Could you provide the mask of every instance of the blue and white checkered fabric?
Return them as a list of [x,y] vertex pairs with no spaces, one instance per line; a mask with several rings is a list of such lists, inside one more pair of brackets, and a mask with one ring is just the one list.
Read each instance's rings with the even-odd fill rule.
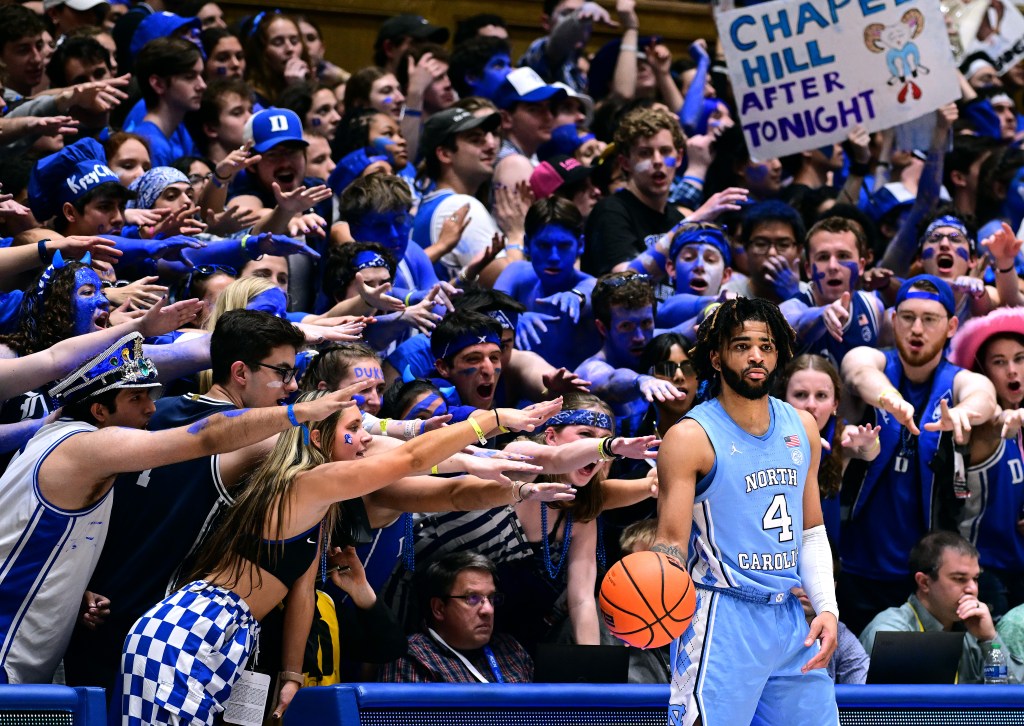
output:
[[198,580],[183,587],[152,608],[136,622],[126,639],[121,671],[121,711],[123,724],[212,724],[215,715],[223,710],[234,684],[242,672],[259,628],[246,603],[235,593]]

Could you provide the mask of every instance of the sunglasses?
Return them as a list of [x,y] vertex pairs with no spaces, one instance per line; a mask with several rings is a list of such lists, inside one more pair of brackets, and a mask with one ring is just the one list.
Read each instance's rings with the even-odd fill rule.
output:
[[632,281],[639,281],[650,285],[652,282],[650,275],[643,273],[624,275],[608,278],[601,281],[605,286],[615,289],[624,285]]
[[185,280],[184,289],[190,292],[194,279],[202,280],[218,273],[222,273],[234,278],[238,278],[238,273],[236,269],[232,267],[224,265],[202,265],[192,269]]
[[696,372],[692,362],[688,361],[677,362],[669,361],[658,363],[652,366],[651,370],[653,375],[657,375],[669,378],[673,378],[677,371],[681,371],[684,376],[695,376]]

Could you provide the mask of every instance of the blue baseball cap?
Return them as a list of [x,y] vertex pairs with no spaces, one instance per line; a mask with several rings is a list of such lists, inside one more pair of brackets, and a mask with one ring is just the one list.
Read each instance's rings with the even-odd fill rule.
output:
[[532,68],[524,67],[515,69],[509,73],[499,86],[495,95],[495,105],[500,109],[507,110],[517,103],[535,103],[563,98],[567,95],[564,89],[546,83]]
[[27,189],[29,206],[37,220],[43,221],[57,215],[65,202],[73,202],[100,185],[114,183],[127,199],[130,195],[129,191],[120,185],[119,178],[107,165],[103,147],[94,139],[86,138],[66,147],[60,151],[40,160],[31,172]]
[[388,156],[381,155],[372,155],[368,153],[371,147],[365,147],[351,152],[340,160],[328,179],[327,184],[335,194],[340,196],[349,185],[361,176],[366,169],[373,164],[390,161]]
[[[955,314],[955,300],[953,291],[947,282],[933,275],[921,274],[908,279],[899,288],[896,298],[894,308],[898,308],[901,303],[908,299],[929,299],[941,303],[951,317]],[[933,285],[939,292],[935,293],[922,290],[912,290],[913,287],[922,282],[927,282]]]
[[201,20],[197,17],[185,17],[169,12],[158,12],[145,17],[138,25],[132,37],[130,45],[130,51],[132,55],[137,55],[148,42],[161,37],[171,37],[181,29],[185,27],[191,27],[198,33],[201,29]]
[[252,150],[256,153],[263,153],[282,143],[290,143],[307,147],[309,143],[303,139],[302,124],[297,114],[289,109],[270,107],[253,114],[246,123],[243,133],[243,138],[245,142],[253,141]]

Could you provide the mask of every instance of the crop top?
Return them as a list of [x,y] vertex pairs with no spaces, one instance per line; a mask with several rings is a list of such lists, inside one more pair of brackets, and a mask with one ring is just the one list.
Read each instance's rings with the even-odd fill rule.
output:
[[[305,573],[318,555],[318,538],[321,525],[319,522],[308,530],[294,537],[283,540],[258,540],[254,537],[246,547],[242,547],[239,552],[242,556],[252,561],[275,577],[290,589],[294,582]],[[257,545],[262,544],[262,549]]]

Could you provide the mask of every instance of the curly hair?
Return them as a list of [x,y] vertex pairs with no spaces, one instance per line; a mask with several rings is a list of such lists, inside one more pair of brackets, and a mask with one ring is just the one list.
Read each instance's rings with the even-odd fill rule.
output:
[[606,274],[598,279],[592,294],[592,305],[595,319],[599,320],[607,326],[610,324],[612,306],[618,305],[630,310],[636,310],[650,305],[656,313],[656,298],[649,276],[628,270],[623,272]]
[[19,326],[15,332],[0,337],[0,344],[6,345],[20,356],[29,355],[46,349],[74,335],[74,307],[72,301],[76,288],[76,271],[89,267],[75,260],[53,271],[52,278],[41,296],[37,295],[40,280],[45,271],[40,273],[28,288],[21,304]]
[[711,365],[711,354],[722,350],[731,334],[744,323],[750,321],[765,322],[776,346],[778,358],[776,370],[784,370],[794,356],[796,333],[782,314],[778,306],[760,298],[739,297],[724,302],[715,309],[713,313],[702,322],[698,330],[696,344],[687,352],[695,368],[702,388],[702,397],[706,399],[717,395],[720,385],[719,372]]
[[652,137],[662,130],[667,130],[671,132],[674,147],[681,151],[685,146],[685,137],[681,128],[678,118],[663,108],[639,108],[626,114],[613,135],[616,147],[622,155],[627,156],[631,152],[633,147],[639,140]]

